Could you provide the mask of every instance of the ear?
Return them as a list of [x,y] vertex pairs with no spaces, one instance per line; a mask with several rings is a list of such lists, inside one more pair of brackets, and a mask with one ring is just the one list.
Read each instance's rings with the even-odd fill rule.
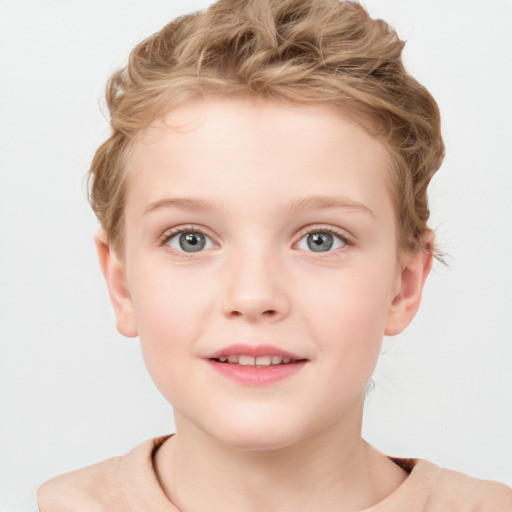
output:
[[389,336],[397,335],[407,327],[414,317],[419,307],[421,301],[424,284],[433,264],[432,247],[432,243],[424,245],[425,249],[421,248],[405,253],[402,258],[402,264],[400,273],[398,277],[397,290],[390,307],[386,324],[385,334]]
[[105,230],[101,229],[96,235],[95,240],[101,269],[105,279],[116,318],[116,325],[119,332],[125,336],[130,337],[136,337],[138,334],[136,321],[132,301],[127,284],[125,264],[116,254],[111,247]]

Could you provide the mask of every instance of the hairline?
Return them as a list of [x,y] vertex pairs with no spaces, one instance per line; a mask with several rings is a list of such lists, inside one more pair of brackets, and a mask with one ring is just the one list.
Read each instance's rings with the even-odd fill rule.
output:
[[[397,234],[397,249],[399,254],[411,248],[406,246],[403,236],[399,209],[397,160],[401,156],[398,151],[393,151],[392,145],[386,142],[385,137],[379,136],[378,122],[369,118],[366,122],[360,109],[347,107],[346,102],[340,101],[336,104],[332,101],[306,98],[302,101],[286,97],[268,96],[253,94],[248,91],[235,94],[217,92],[208,94],[191,91],[180,100],[162,111],[159,116],[148,116],[145,122],[140,123],[139,127],[130,133],[124,133],[125,141],[125,149],[121,157],[120,165],[123,167],[120,183],[122,202],[120,206],[122,212],[116,224],[117,228],[112,241],[112,247],[119,256],[124,254],[126,223],[125,208],[130,175],[136,171],[128,161],[132,154],[139,135],[156,123],[161,122],[164,126],[169,127],[165,122],[165,118],[175,110],[201,100],[206,101],[220,99],[244,99],[254,101],[262,101],[293,105],[316,105],[325,106],[336,115],[348,118],[384,147],[387,155],[385,184],[391,199],[395,217],[395,226]],[[374,130],[369,129],[373,120]]]

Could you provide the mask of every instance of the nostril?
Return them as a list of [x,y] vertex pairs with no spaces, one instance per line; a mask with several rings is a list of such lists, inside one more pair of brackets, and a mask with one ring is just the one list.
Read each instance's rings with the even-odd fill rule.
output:
[[[274,310],[266,310],[262,312],[262,315],[265,316],[271,317],[276,315],[278,311]],[[237,316],[235,317],[242,316],[243,316],[243,313],[239,311],[235,310],[234,309],[231,313],[232,316]]]

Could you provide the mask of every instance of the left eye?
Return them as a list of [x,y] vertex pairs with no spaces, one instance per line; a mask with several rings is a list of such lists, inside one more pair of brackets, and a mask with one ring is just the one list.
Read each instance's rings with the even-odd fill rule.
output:
[[182,231],[176,233],[168,238],[166,244],[176,251],[191,253],[201,251],[205,249],[209,249],[213,247],[213,242],[208,236],[201,232],[197,231]]
[[318,231],[309,233],[303,237],[301,239],[298,244],[298,249],[307,250],[315,252],[327,252],[344,246],[348,243],[339,235],[324,231]]

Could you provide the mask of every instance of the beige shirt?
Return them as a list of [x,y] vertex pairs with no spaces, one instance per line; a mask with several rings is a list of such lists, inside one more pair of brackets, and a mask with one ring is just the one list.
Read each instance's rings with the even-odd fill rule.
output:
[[[168,437],[161,437],[144,442],[122,457],[115,457],[99,463],[55,478],[42,485],[37,493],[40,512],[180,512],[168,499],[159,484],[153,465],[153,454]],[[512,512],[512,489],[501,483],[475,479],[454,471],[443,469],[425,460],[413,459],[392,459],[410,474],[403,484],[384,500],[363,512]]]

